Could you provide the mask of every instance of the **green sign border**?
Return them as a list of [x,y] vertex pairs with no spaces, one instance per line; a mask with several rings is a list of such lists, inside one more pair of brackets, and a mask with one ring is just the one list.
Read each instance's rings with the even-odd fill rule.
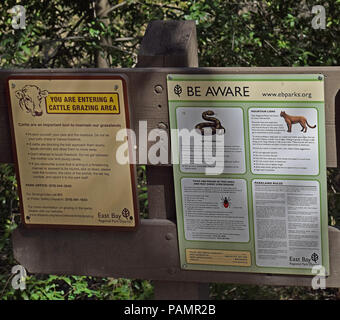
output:
[[[327,195],[326,148],[324,101],[272,101],[268,100],[254,101],[235,100],[227,101],[202,100],[198,101],[184,100],[169,100],[169,107],[170,129],[177,129],[176,109],[180,107],[206,107],[207,101],[212,108],[225,107],[241,108],[243,110],[244,130],[245,164],[246,172],[242,174],[234,173],[215,176],[208,176],[203,173],[189,173],[180,171],[178,147],[178,139],[173,136],[171,137],[172,153],[172,159],[177,159],[178,163],[173,165],[179,247],[181,265],[183,269],[192,270],[226,271],[264,273],[313,275],[311,268],[278,267],[262,267],[256,265],[253,203],[252,184],[253,179],[286,180],[311,180],[319,182],[320,202],[320,223],[322,263],[327,275],[329,272],[328,224]],[[249,134],[249,108],[316,108],[318,120],[319,175],[294,175],[252,174],[251,169],[251,160]],[[181,182],[181,178],[212,178],[241,179],[246,180],[247,195],[249,238],[249,242],[233,242],[186,240],[184,232],[184,223]],[[198,75],[168,74],[168,81],[286,81],[320,81],[324,84],[324,76],[319,74],[292,74],[270,75],[266,74],[246,75]],[[251,253],[251,267],[235,266],[228,266],[197,264],[187,264],[185,254],[185,249],[201,249],[247,251]]]

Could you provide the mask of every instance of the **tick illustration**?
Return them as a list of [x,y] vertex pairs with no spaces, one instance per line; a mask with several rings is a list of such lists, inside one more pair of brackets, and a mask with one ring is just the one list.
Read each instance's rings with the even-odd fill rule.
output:
[[226,197],[222,197],[221,199],[223,203],[224,208],[228,208],[230,204],[230,199],[229,199]]

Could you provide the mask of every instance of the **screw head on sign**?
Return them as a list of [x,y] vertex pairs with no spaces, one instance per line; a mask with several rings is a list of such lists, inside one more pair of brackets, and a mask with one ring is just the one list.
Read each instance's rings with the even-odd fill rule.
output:
[[154,88],[155,93],[157,94],[161,94],[163,91],[163,87],[160,85],[156,85]]
[[11,86],[13,88],[15,88],[16,86],[13,82]]

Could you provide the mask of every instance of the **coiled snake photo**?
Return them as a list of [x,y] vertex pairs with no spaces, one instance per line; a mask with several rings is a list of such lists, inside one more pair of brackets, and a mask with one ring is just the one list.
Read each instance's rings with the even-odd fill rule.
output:
[[225,129],[221,124],[220,120],[219,120],[216,118],[212,117],[214,114],[214,112],[210,110],[209,110],[202,113],[202,117],[205,121],[206,120],[210,122],[203,122],[196,125],[195,128],[196,129],[200,130],[202,136],[203,134],[204,136],[204,128],[211,128],[211,134],[214,135],[216,134],[216,130],[218,129],[223,130],[223,134],[224,134],[226,130]]

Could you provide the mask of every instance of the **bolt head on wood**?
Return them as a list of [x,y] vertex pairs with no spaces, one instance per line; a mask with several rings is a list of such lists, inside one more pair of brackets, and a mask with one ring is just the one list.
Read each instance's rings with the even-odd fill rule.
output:
[[156,85],[154,88],[155,93],[157,94],[161,94],[163,91],[163,87],[160,85]]
[[167,241],[168,240],[172,240],[174,237],[172,233],[167,233],[165,237]]
[[158,127],[157,125],[158,129],[168,130],[167,129],[168,127],[166,123],[162,122],[158,123]]
[[169,274],[174,275],[176,273],[176,269],[174,268],[169,268],[168,271]]

